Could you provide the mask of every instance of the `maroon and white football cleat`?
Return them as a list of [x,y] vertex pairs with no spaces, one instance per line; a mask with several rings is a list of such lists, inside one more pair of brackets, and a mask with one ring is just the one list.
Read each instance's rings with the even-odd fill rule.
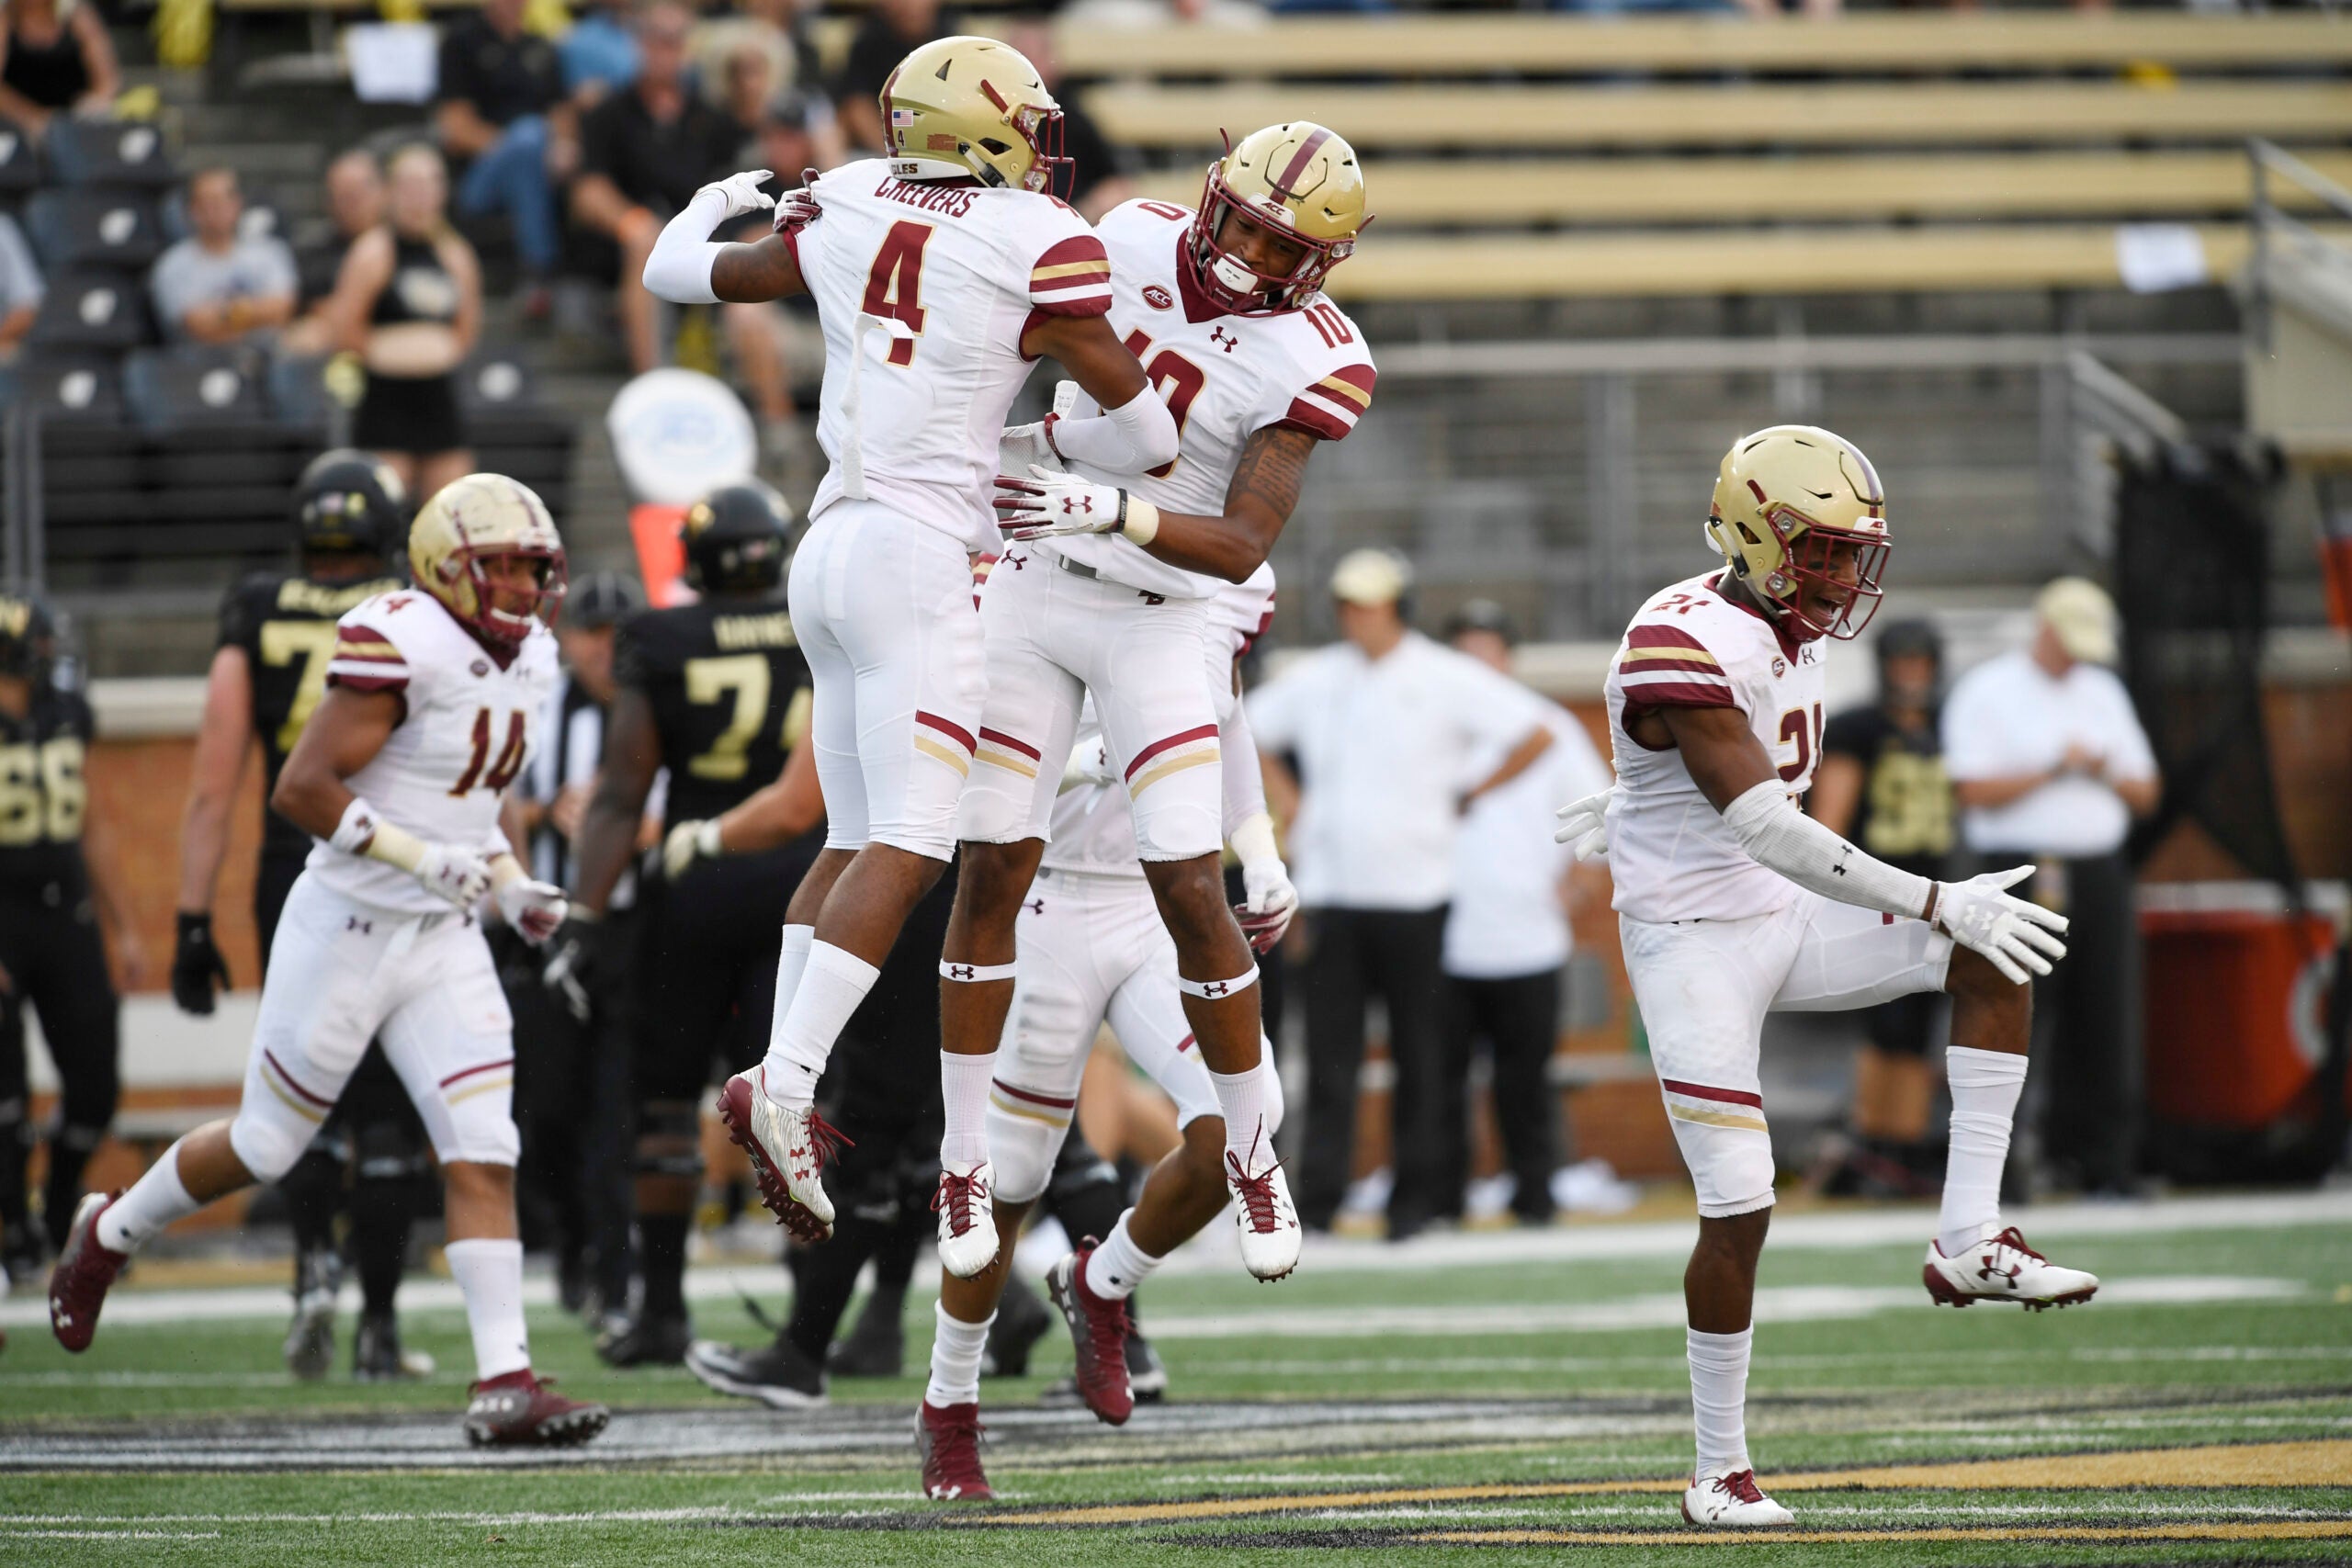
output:
[[1713,1529],[1749,1529],[1781,1527],[1794,1524],[1793,1515],[1762,1492],[1757,1483],[1752,1468],[1718,1476],[1698,1478],[1682,1496],[1681,1512],[1686,1523]]
[[1259,1152],[1264,1142],[1262,1133],[1254,1142],[1250,1168],[1229,1149],[1225,1156],[1225,1178],[1233,1203],[1241,1257],[1248,1272],[1264,1283],[1284,1279],[1298,1266],[1304,1235],[1281,1163],[1271,1159],[1271,1148]]
[[1075,1385],[1082,1402],[1102,1422],[1122,1426],[1132,1415],[1134,1400],[1125,1349],[1132,1326],[1125,1299],[1107,1299],[1095,1295],[1083,1282],[1084,1265],[1099,1243],[1088,1236],[1076,1251],[1055,1264],[1046,1276],[1047,1292],[1071,1333],[1075,1350]]
[[937,1253],[942,1268],[957,1278],[971,1278],[986,1270],[997,1258],[1000,1240],[992,1206],[993,1169],[989,1162],[984,1161],[964,1172],[944,1165],[932,1206],[938,1215]]
[[1922,1276],[1931,1298],[1938,1303],[1964,1308],[1978,1301],[2012,1302],[2034,1312],[2089,1302],[2100,1284],[2095,1274],[2054,1265],[2029,1246],[2014,1225],[1962,1250],[1957,1256],[1946,1256],[1938,1241],[1930,1240]]
[[574,1446],[587,1442],[605,1430],[609,1421],[609,1410],[600,1404],[571,1400],[553,1392],[551,1380],[542,1381],[526,1369],[474,1383],[464,1422],[465,1434],[474,1446]]
[[977,1402],[941,1407],[925,1401],[920,1406],[915,1437],[921,1456],[924,1496],[935,1500],[983,1500],[994,1498],[979,1459],[978,1445],[981,1430]]
[[94,1193],[85,1194],[77,1207],[65,1241],[51,1274],[48,1290],[51,1322],[57,1340],[70,1352],[82,1352],[91,1343],[107,1294],[129,1257],[101,1246],[94,1232],[99,1217],[120,1195]]
[[822,1167],[833,1152],[847,1142],[811,1108],[795,1112],[776,1104],[764,1090],[764,1066],[729,1077],[723,1089],[717,1107],[733,1143],[749,1153],[763,1203],[796,1240],[814,1244],[831,1238],[835,1211],[821,1184]]

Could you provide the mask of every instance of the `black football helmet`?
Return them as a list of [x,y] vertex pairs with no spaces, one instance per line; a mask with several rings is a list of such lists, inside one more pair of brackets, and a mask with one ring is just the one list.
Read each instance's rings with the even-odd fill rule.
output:
[[761,594],[773,591],[783,579],[794,519],[789,505],[775,489],[754,479],[718,488],[688,509],[681,525],[687,584],[699,593]]
[[412,513],[405,487],[390,467],[369,454],[352,448],[337,448],[320,455],[306,467],[294,490],[291,510],[300,551],[305,558],[322,555],[368,555],[389,559],[399,554]]
[[0,597],[0,677],[38,679],[48,654],[54,651],[55,627],[44,608],[29,595],[9,594]]

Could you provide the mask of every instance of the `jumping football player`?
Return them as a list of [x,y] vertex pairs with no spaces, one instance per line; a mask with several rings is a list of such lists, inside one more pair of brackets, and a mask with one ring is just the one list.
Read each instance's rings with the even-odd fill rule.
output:
[[[291,499],[299,571],[254,574],[235,586],[223,604],[184,820],[172,987],[175,1003],[191,1014],[209,1017],[229,973],[213,936],[211,910],[232,830],[229,818],[256,735],[261,741],[266,801],[299,736],[324,694],[341,617],[368,600],[404,586],[388,564],[408,526],[408,493],[396,474],[368,453],[346,448],[326,451],[305,467]],[[295,1245],[294,1314],[284,1347],[288,1366],[300,1380],[324,1377],[333,1359],[335,1303],[344,1271],[334,1219],[348,1201],[351,1248],[364,1301],[354,1349],[354,1375],[364,1381],[429,1372],[430,1358],[408,1358],[401,1348],[394,1305],[425,1166],[424,1134],[405,1091],[378,1046],[369,1045],[327,1122],[281,1182]],[[308,835],[266,804],[253,911],[265,966],[281,912],[312,845]]]
[[[1178,1105],[1181,1144],[1154,1167],[1139,1197],[1099,1246],[1090,1235],[1047,1273],[1048,1292],[1073,1337],[1077,1393],[1101,1421],[1121,1426],[1132,1413],[1126,1300],[1172,1250],[1214,1220],[1227,1204],[1233,1164],[1229,1127],[1187,1010],[1181,956],[1138,852],[1131,779],[1116,766],[1106,733],[1092,728],[1080,737],[1051,807],[1051,839],[1019,912],[1017,972],[988,1112],[989,1152],[995,1170],[999,1263],[971,1280],[943,1277],[929,1382],[918,1413],[924,1495],[940,1500],[992,1496],[978,1454],[980,1364],[1023,1223],[1052,1177],[1098,1032],[1107,1021],[1125,1052]],[[1266,846],[1244,857],[1245,876],[1272,911],[1250,919],[1252,943],[1266,948],[1278,942],[1297,903],[1283,863],[1272,855],[1272,831],[1234,672],[1238,659],[1271,613],[1271,571],[1232,587],[1202,605],[1213,624],[1197,672],[1230,763],[1223,770],[1222,818],[1237,844]],[[1239,1186],[1243,1245],[1271,1220],[1279,1188],[1259,1181]],[[1262,1140],[1270,1144],[1282,1121],[1281,1084],[1263,1040]]]
[[1690,1523],[1716,1528],[1788,1525],[1792,1516],[1758,1487],[1743,1422],[1755,1274],[1773,1201],[1774,1162],[1759,1089],[1759,1035],[1766,1012],[1849,1010],[1918,991],[1946,990],[1954,1003],[1947,1070],[1954,1108],[1939,1232],[1927,1249],[1924,1281],[1936,1303],[2018,1302],[2033,1310],[2090,1300],[2097,1278],[2049,1263],[1999,1216],[1998,1195],[2013,1113],[2027,1070],[2032,976],[2064,956],[2064,919],[2002,891],[2031,874],[2025,866],[1955,883],[1937,882],[1885,864],[1798,811],[1819,758],[1826,646],[1858,635],[1876,610],[1890,539],[1879,476],[1851,442],[1814,427],[1783,424],[1741,438],[1722,461],[1705,533],[1724,566],[1657,592],[1634,617],[1605,683],[1618,783],[1561,810],[1560,840],[1611,859],[1624,956],[1673,1129],[1697,1190],[1701,1236],[1684,1278],[1698,1462],[1680,1507]]
[[1113,324],[1164,391],[1182,432],[1177,458],[1136,479],[1115,476],[1069,446],[1058,417],[1007,433],[1007,453],[1028,472],[999,479],[997,504],[1012,546],[995,566],[982,601],[989,687],[973,776],[959,816],[964,871],[942,967],[947,1050],[989,1063],[1013,1000],[1016,920],[1039,865],[1080,705],[1091,693],[1111,759],[1126,786],[1142,866],[1179,957],[1184,1010],[1218,1098],[1244,1264],[1260,1280],[1281,1280],[1296,1266],[1302,1232],[1266,1125],[1258,967],[1224,897],[1217,685],[1199,678],[1204,654],[1223,670],[1229,649],[1211,634],[1210,596],[1259,572],[1296,502],[1306,466],[1317,442],[1344,439],[1370,401],[1376,376],[1355,327],[1319,290],[1364,223],[1364,183],[1351,147],[1328,129],[1301,120],[1259,130],[1207,168],[1199,211],[1152,201],[1128,201],[1104,216],[1097,231],[1112,260]]
[[[781,593],[792,519],[781,496],[763,483],[750,481],[719,487],[686,511],[681,528],[688,584],[701,596],[695,604],[640,613],[622,624],[615,662],[617,694],[599,781],[579,833],[577,899],[557,958],[580,970],[614,887],[633,860],[642,815],[658,771],[668,770],[664,813],[668,827],[715,818],[781,776],[808,727],[809,675]],[[723,1077],[757,1062],[768,1040],[785,904],[817,848],[786,846],[644,883],[638,957],[637,1215],[643,1299],[634,1321],[598,1338],[598,1353],[612,1366],[682,1362],[694,1337],[682,1291],[687,1243],[702,1177],[700,1103],[715,1059],[726,1062]]]
[[[799,1237],[823,1240],[834,1215],[820,1174],[832,1137],[813,1111],[815,1085],[915,902],[938,880],[955,847],[956,805],[972,765],[986,681],[968,558],[997,547],[989,499],[1005,415],[1036,356],[1052,355],[1108,413],[1059,426],[1061,450],[1119,473],[1139,472],[1177,457],[1177,422],[1109,323],[1111,265],[1092,230],[1050,193],[1059,173],[1060,110],[1026,58],[994,39],[955,37],[922,45],[905,59],[879,94],[890,153],[835,169],[783,204],[777,231],[756,244],[714,244],[706,238],[722,220],[769,205],[755,170],[705,187],[664,230],[645,266],[649,289],[675,302],[763,301],[804,291],[814,299],[828,343],[819,439],[831,462],[790,574],[791,615],[815,677],[813,736],[829,824],[826,849],[792,898],[783,936],[774,1032],[764,1064],[729,1081],[721,1104],[731,1135],[752,1155],[764,1203]],[[960,1276],[986,1267],[997,1243],[985,1212],[987,1059],[943,1052],[941,1261]]]
[[272,805],[318,840],[279,919],[239,1112],[184,1136],[127,1192],[85,1198],[49,1283],[52,1331],[69,1352],[87,1348],[109,1288],[130,1255],[167,1224],[256,1181],[280,1179],[311,1144],[374,1037],[408,1089],[440,1158],[447,1192],[447,1259],[465,1298],[478,1370],[464,1428],[474,1444],[573,1444],[594,1437],[609,1419],[604,1406],[565,1400],[532,1373],[524,1317],[513,1173],[519,1140],[509,1111],[513,1060],[510,1015],[474,908],[487,897],[526,939],[545,942],[564,918],[562,892],[528,877],[497,825],[502,795],[523,768],[557,672],[553,637],[544,626],[564,593],[564,547],[540,498],[510,478],[476,473],[437,492],[413,524],[407,549],[417,587],[375,597],[343,616],[322,697],[272,792]]

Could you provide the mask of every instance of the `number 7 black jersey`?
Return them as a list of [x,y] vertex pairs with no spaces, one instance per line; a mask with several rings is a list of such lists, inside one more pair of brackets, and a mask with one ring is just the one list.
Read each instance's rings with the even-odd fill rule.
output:
[[[299,575],[272,574],[252,575],[237,584],[222,603],[217,647],[241,647],[248,662],[253,726],[262,743],[266,766],[265,802],[276,784],[294,743],[325,691],[328,666],[337,639],[336,620],[367,600],[402,586],[396,578],[384,577],[357,581],[321,581]],[[311,842],[305,833],[265,806],[264,854],[307,854]]]
[[807,729],[811,701],[810,675],[781,597],[745,603],[715,601],[637,614],[622,624],[616,645],[616,682],[643,691],[653,711],[662,764],[669,771],[666,813],[669,823],[714,818],[775,780]]
[[21,889],[60,883],[77,888],[85,873],[81,843],[86,804],[84,767],[94,728],[91,711],[83,696],[43,685],[35,688],[28,713],[21,719],[0,714],[0,886]]

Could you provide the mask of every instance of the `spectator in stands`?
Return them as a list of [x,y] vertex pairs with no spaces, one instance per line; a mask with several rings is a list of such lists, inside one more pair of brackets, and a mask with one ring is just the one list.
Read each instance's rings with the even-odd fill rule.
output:
[[707,97],[717,104],[725,85],[727,61],[746,42],[759,49],[769,60],[772,92],[781,94],[796,90],[812,94],[821,92],[824,85],[821,62],[805,8],[796,0],[741,0],[741,4],[718,9],[697,22],[689,36],[688,53],[693,71]]
[[2095,1193],[2123,1193],[2136,1187],[2141,1100],[2136,915],[2133,872],[2123,848],[2132,821],[2154,812],[2162,791],[2156,762],[2126,688],[2109,665],[2118,655],[2117,614],[2106,592],[2083,578],[2063,578],[2049,584],[2035,602],[2038,621],[2031,647],[1988,660],[1960,677],[1946,705],[1941,727],[1946,769],[1954,783],[1966,847],[1991,868],[2033,863],[2037,873],[2018,892],[2069,917],[2068,958],[2036,988],[2036,1055],[2047,1065],[2028,1081],[2039,1085],[2041,1134],[2046,1161],[2059,1178]]
[[383,222],[386,198],[383,171],[374,152],[356,148],[340,155],[329,164],[323,180],[328,229],[316,242],[294,247],[298,279],[298,318],[279,337],[281,352],[300,356],[323,355],[333,350],[334,327],[326,309],[352,244],[362,235]]
[[0,212],[0,365],[12,361],[32,325],[45,292],[41,276],[22,234],[13,219]]
[[[1263,27],[1267,12],[1252,0],[1078,0],[1062,14],[1067,25],[1093,28],[1135,29],[1193,23],[1220,28],[1239,28]],[[1337,4],[1313,4],[1301,8],[1360,10],[1387,8],[1377,0],[1341,0]]]
[[1072,160],[1069,189],[1062,195],[1091,222],[1137,192],[1127,172],[1127,159],[1108,139],[1075,98],[1061,92],[1059,62],[1054,51],[1052,29],[1036,22],[1015,22],[1005,28],[1003,38],[1033,62],[1048,89],[1055,93],[1063,108],[1063,152]]
[[91,116],[106,114],[120,87],[120,71],[105,23],[95,6],[76,0],[6,0],[5,33],[0,33],[0,115],[38,138],[58,112]]
[[[1523,1224],[1548,1224],[1554,1214],[1553,1172],[1560,1166],[1559,1099],[1547,1076],[1557,1038],[1566,966],[1571,947],[1570,903],[1590,897],[1601,873],[1576,865],[1571,851],[1553,840],[1556,807],[1608,788],[1611,776],[1580,722],[1545,701],[1534,710],[1551,743],[1524,773],[1487,793],[1463,815],[1455,842],[1453,897],[1442,940],[1450,1004],[1437,1085],[1442,1167],[1434,1213],[1460,1218],[1469,1162],[1467,1088],[1475,1054],[1483,1041],[1492,1060],[1491,1100],[1513,1184],[1510,1210]],[[1505,611],[1490,600],[1464,604],[1448,623],[1446,638],[1454,649],[1510,679],[1515,631]]]
[[639,66],[639,58],[625,0],[594,0],[562,37],[558,45],[564,88],[573,104],[584,111],[613,92],[625,89],[634,82]]
[[367,373],[365,391],[354,416],[351,442],[384,458],[413,496],[426,498],[473,468],[458,400],[457,373],[478,340],[482,303],[480,269],[471,247],[447,221],[448,184],[445,163],[434,148],[418,142],[396,152],[388,168],[387,220],[352,243],[329,307],[336,349],[357,354]]
[[[1303,905],[1308,1085],[1295,1200],[1307,1229],[1329,1230],[1349,1183],[1369,995],[1377,991],[1385,1004],[1395,1081],[1392,1101],[1394,1177],[1388,1204],[1389,1235],[1401,1240],[1427,1224],[1444,1198],[1438,1076],[1445,992],[1442,950],[1459,820],[1478,800],[1521,775],[1555,744],[1536,697],[1486,667],[1411,630],[1405,604],[1412,576],[1404,558],[1385,549],[1358,549],[1342,558],[1330,581],[1345,640],[1301,660],[1250,696],[1249,717],[1266,756],[1270,799],[1295,787],[1301,805],[1289,840]],[[1288,752],[1299,761],[1295,786],[1279,756]]]
[[527,0],[484,0],[480,12],[451,24],[441,44],[435,130],[443,151],[458,169],[457,205],[461,213],[505,213],[525,279],[527,310],[541,312],[561,248],[555,190],[570,178],[578,162],[577,115],[566,96],[560,63],[554,44],[523,28]]
[[874,0],[853,39],[845,63],[832,88],[835,104],[848,144],[863,153],[876,153],[886,148],[877,96],[900,61],[914,48],[956,31],[953,18],[943,14],[940,0]]
[[267,341],[293,317],[299,279],[293,255],[284,241],[274,235],[245,237],[240,231],[244,205],[236,174],[227,167],[199,168],[187,181],[187,211],[192,233],[167,249],[156,262],[150,282],[159,317],[168,336],[207,345]]
[[[1888,626],[1876,638],[1879,686],[1875,702],[1831,716],[1822,739],[1822,759],[1804,805],[1818,821],[1882,860],[1934,881],[1949,877],[1955,841],[1955,807],[1938,729],[1943,643],[1931,623],[1909,620]],[[1940,998],[1922,992],[1879,1005],[1863,1014],[1868,1039],[1856,1059],[1851,1121],[1852,1143],[1821,1178],[1829,1190],[1881,1196],[1931,1196],[1940,1189],[1943,1159],[1928,1141],[1937,1071],[1929,1050]]]
[[609,240],[620,251],[616,299],[632,372],[642,373],[662,364],[659,306],[641,281],[645,260],[666,220],[687,203],[702,185],[733,171],[742,138],[730,118],[685,90],[684,53],[692,14],[674,0],[657,0],[639,13],[637,28],[642,67],[633,86],[599,105],[582,122],[582,169],[571,193],[571,213],[580,227]]

